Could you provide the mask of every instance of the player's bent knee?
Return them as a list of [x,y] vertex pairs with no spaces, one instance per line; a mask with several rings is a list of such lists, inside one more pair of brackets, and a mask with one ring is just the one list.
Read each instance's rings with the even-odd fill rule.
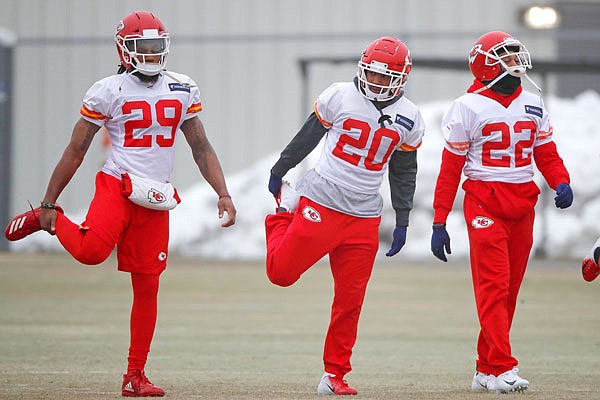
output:
[[102,263],[108,258],[112,251],[113,247],[99,240],[87,241],[75,251],[71,251],[71,255],[78,261],[83,264],[88,265],[97,265]]
[[83,264],[92,266],[100,264],[106,260],[110,254],[110,252],[106,253],[106,254],[102,253],[98,253],[76,254],[72,254],[74,258],[78,261]]
[[283,287],[288,287],[294,284],[299,278],[299,277],[292,276],[288,273],[283,273],[273,268],[267,268],[267,276],[271,283]]

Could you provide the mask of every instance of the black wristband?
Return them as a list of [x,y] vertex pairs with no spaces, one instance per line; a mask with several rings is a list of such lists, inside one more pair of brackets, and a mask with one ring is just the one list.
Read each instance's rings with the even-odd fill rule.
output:
[[41,208],[46,209],[55,209],[55,205],[56,204],[52,203],[41,202]]

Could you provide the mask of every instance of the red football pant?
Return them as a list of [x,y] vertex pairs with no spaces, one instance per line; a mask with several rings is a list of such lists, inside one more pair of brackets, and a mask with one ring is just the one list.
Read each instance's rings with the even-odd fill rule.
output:
[[[271,282],[280,286],[289,286],[296,282],[302,274],[328,253],[334,282],[334,296],[329,327],[325,341],[323,358],[325,370],[341,378],[351,370],[350,360],[357,335],[358,322],[367,286],[372,270],[379,243],[378,232],[380,218],[359,218],[329,209],[302,197],[295,214],[283,213],[268,215],[265,221],[267,250],[266,263],[266,273]],[[315,222],[303,216],[303,210],[307,207],[312,207],[320,217],[320,222]]]
[[133,292],[133,301],[130,322],[130,344],[128,360],[128,370],[138,369],[139,370],[144,370],[155,328],[157,316],[157,300],[159,285],[159,275],[140,274],[132,273],[131,277]]
[[[511,369],[519,363],[512,355],[509,333],[511,328],[519,290],[523,279],[533,241],[534,209],[516,219],[502,219],[489,213],[481,203],[467,193],[464,200],[464,215],[467,226],[470,245],[470,258],[476,305],[481,329],[479,335],[477,369],[482,373],[498,375]],[[493,224],[483,227],[472,222],[477,218],[486,217],[492,220]]]
[[79,262],[89,265],[97,265],[107,259],[116,244],[119,270],[131,273],[133,293],[133,301],[130,320],[130,344],[128,360],[128,369],[144,369],[156,325],[157,311],[157,299],[160,273],[165,269],[167,256],[168,230],[168,212],[152,210],[133,204],[121,194],[121,181],[100,171],[96,177],[96,192],[82,226],[75,224],[61,213],[57,213],[56,234],[63,247]]

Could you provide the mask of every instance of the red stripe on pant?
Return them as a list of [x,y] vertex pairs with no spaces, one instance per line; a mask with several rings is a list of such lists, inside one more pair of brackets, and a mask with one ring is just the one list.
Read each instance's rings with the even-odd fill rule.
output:
[[[497,375],[511,369],[518,364],[518,360],[512,356],[510,340],[510,331],[516,306],[517,298],[526,268],[533,240],[534,209],[517,219],[503,219],[492,215],[472,196],[466,193],[464,203],[464,214],[467,225],[470,245],[470,256],[473,284],[478,315],[481,328],[478,341],[478,353],[477,368],[480,372]],[[478,217],[486,217],[492,220],[493,224],[484,227],[472,222]]]
[[[378,238],[378,229],[381,218],[358,218],[326,208],[305,198],[301,198],[296,214],[283,213],[268,215],[265,221],[267,250],[266,265],[267,275],[271,282],[280,286],[290,286],[298,280],[301,275],[324,256],[329,254],[330,264],[334,282],[334,297],[331,312],[331,318],[325,342],[323,358],[325,370],[341,378],[351,370],[350,360],[357,335],[358,322],[367,286],[372,270],[379,243]],[[320,222],[304,218],[302,211],[307,207],[313,208],[320,217]]]

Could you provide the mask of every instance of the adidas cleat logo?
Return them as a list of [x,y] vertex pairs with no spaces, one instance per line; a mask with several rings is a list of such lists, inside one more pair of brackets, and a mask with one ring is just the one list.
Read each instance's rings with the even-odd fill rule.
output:
[[132,383],[130,382],[128,382],[126,386],[122,389],[124,390],[132,392],[136,392],[135,391],[132,386]]
[[27,218],[28,217],[24,216],[23,217],[13,220],[11,224],[10,223],[9,234],[11,234],[22,228]]

